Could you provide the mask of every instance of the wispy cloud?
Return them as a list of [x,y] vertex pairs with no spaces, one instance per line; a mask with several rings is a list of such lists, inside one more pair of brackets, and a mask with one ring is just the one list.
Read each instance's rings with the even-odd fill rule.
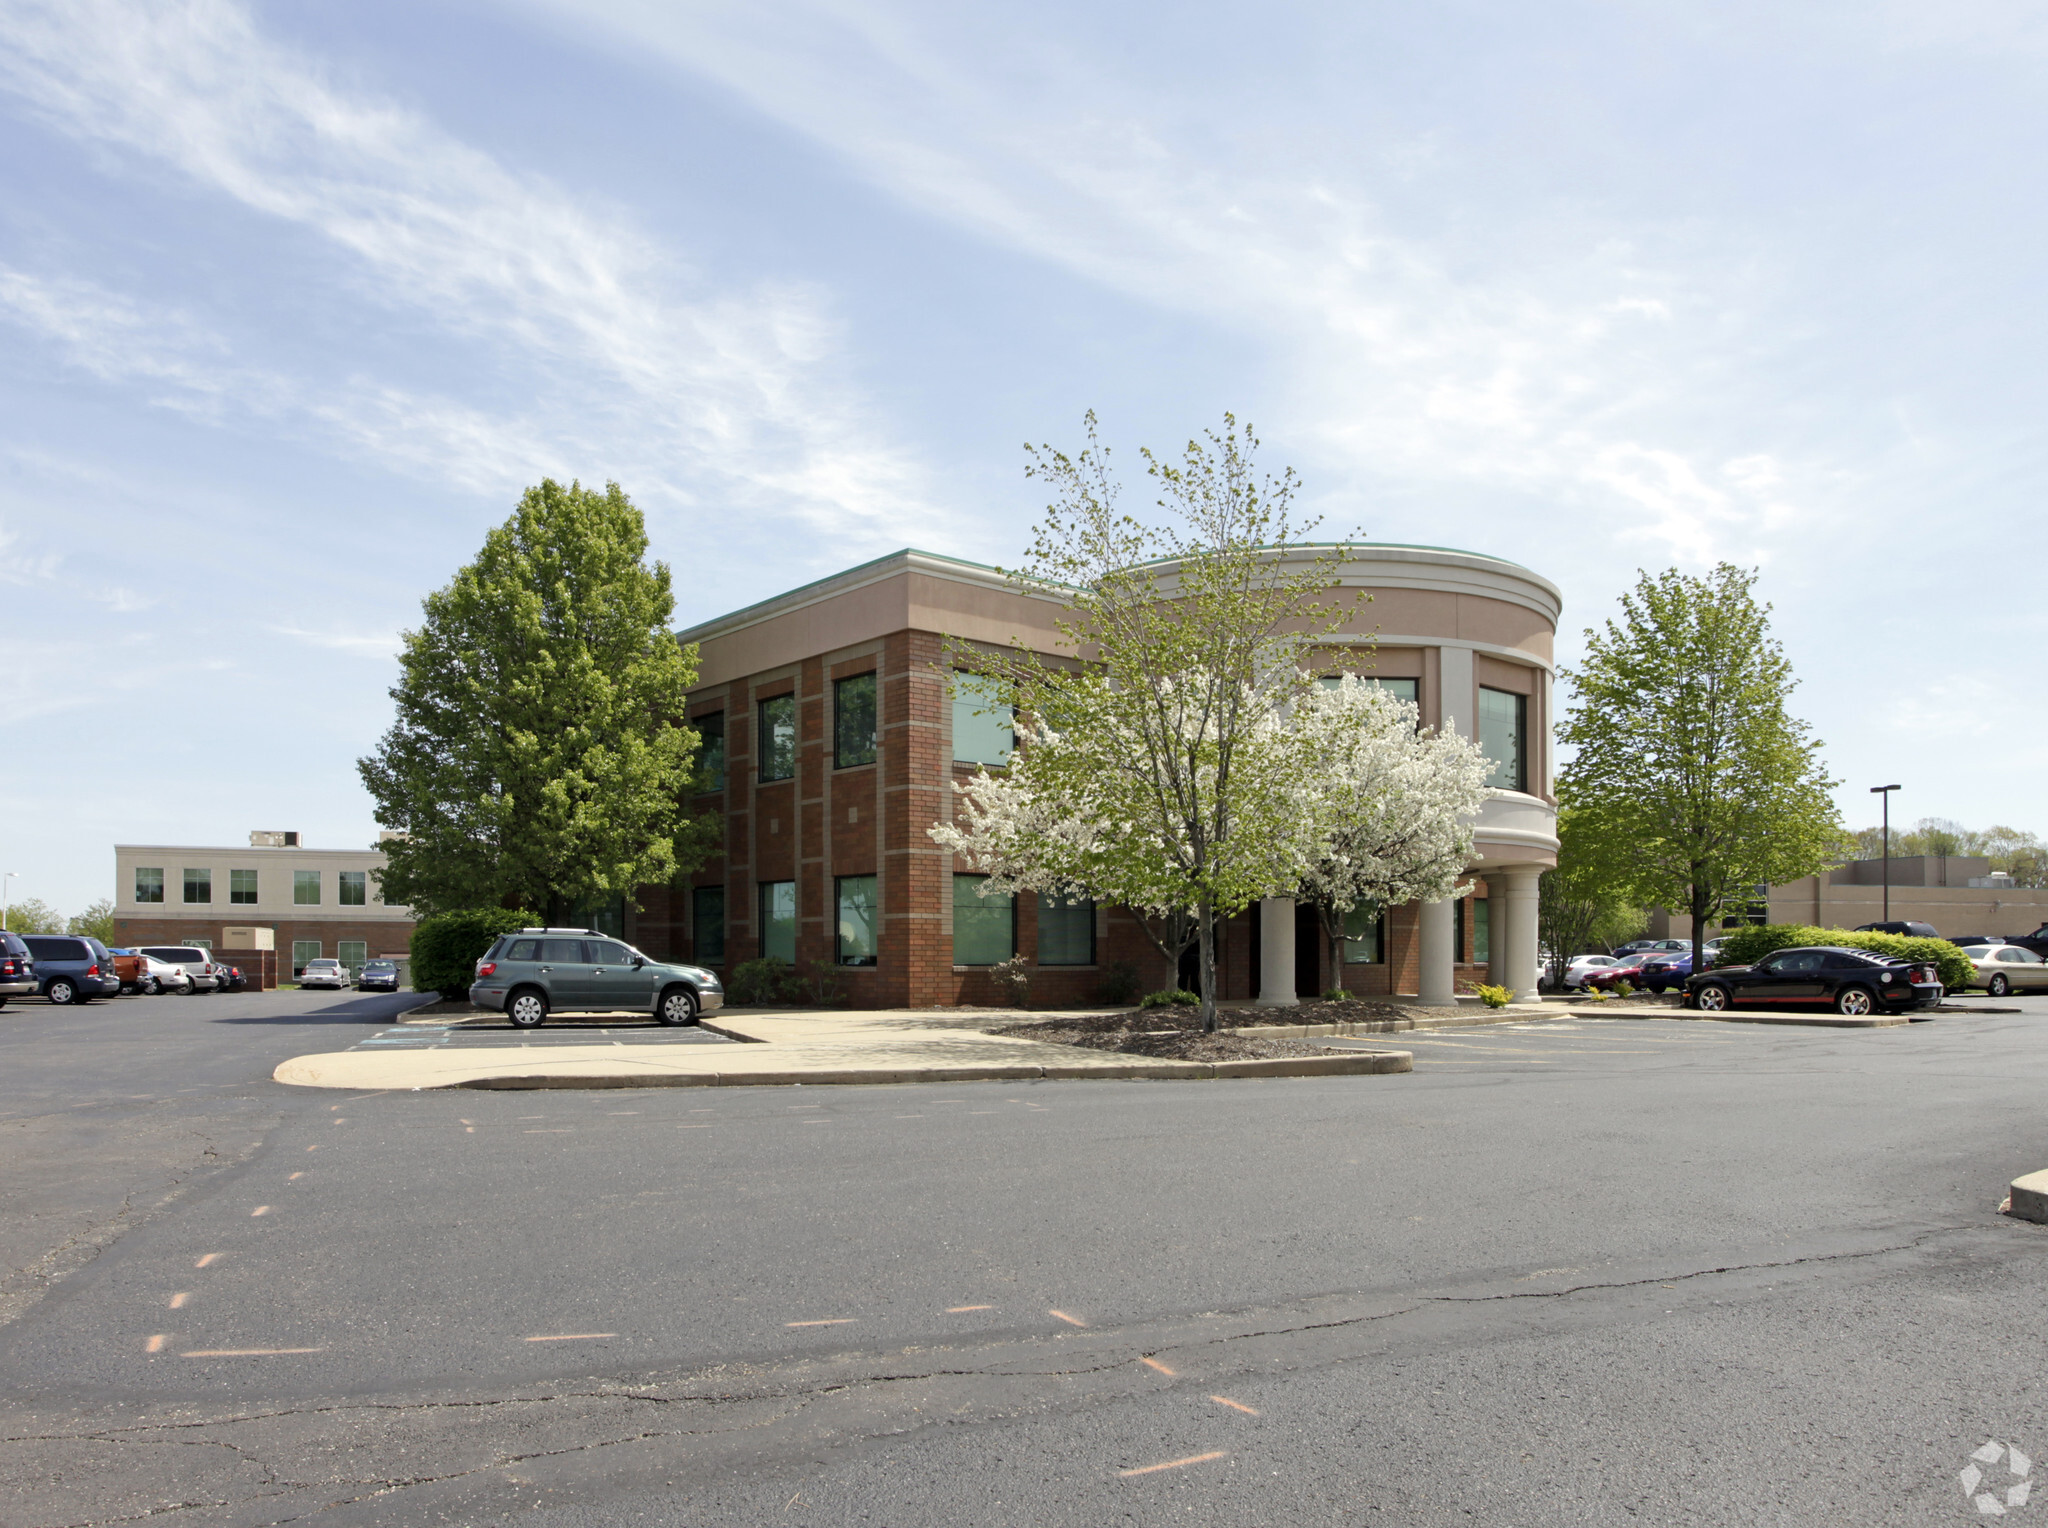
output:
[[0,302],[98,376],[151,385],[166,403],[192,411],[285,418],[334,447],[473,488],[497,489],[542,470],[629,475],[639,492],[677,504],[745,504],[798,516],[824,537],[900,539],[931,522],[920,466],[889,438],[846,377],[836,324],[821,291],[763,279],[742,292],[705,292],[679,256],[642,233],[628,214],[507,167],[411,110],[349,85],[261,31],[246,8],[220,0],[146,5],[125,0],[0,0],[0,81],[59,131],[132,159],[167,165],[200,189],[320,236],[354,262],[358,300],[422,316],[458,341],[506,357],[530,384],[531,406],[505,415],[368,375],[309,377],[244,357],[208,323],[67,277],[7,272]]
[[353,656],[386,660],[395,656],[402,647],[397,633],[375,634],[356,634],[328,631],[319,631],[285,625],[273,625],[269,630],[322,649],[336,651]]

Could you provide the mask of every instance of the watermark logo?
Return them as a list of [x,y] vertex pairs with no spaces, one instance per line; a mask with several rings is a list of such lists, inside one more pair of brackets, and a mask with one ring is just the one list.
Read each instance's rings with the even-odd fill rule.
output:
[[[1959,1475],[1963,1492],[1981,1516],[2005,1515],[2009,1510],[2027,1504],[2031,1489],[2031,1459],[2018,1448],[1989,1439],[1970,1456],[1972,1462]],[[1996,1470],[2002,1459],[2005,1465],[2002,1471]],[[1994,1471],[2002,1478],[1993,1479]]]

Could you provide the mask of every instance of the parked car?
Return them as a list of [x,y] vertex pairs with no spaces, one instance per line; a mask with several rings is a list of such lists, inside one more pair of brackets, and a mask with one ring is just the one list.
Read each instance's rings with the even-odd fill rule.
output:
[[1690,940],[1668,939],[1643,939],[1632,941],[1617,947],[1614,951],[1615,957],[1620,957],[1690,948]]
[[33,958],[21,937],[10,932],[0,932],[0,1007],[4,1007],[9,998],[32,995],[37,989]]
[[358,973],[356,984],[358,989],[363,991],[378,990],[398,991],[399,985],[399,970],[396,962],[382,959],[366,961]]
[[344,990],[350,985],[348,969],[338,960],[331,958],[315,958],[307,962],[301,969],[298,981],[301,989],[314,987]]
[[229,992],[238,992],[246,989],[248,982],[239,968],[231,965],[221,965],[220,970],[220,983],[219,990]]
[[504,1011],[514,1027],[531,1028],[542,1024],[550,1012],[643,1011],[665,1025],[686,1025],[723,1006],[723,987],[713,972],[697,967],[656,962],[625,943],[589,929],[531,928],[500,937],[478,963],[469,995],[476,1007]]
[[1827,1006],[1846,1016],[1859,1017],[1878,1011],[1892,1013],[1928,1008],[1938,1003],[1943,991],[1936,966],[1868,951],[1837,947],[1803,947],[1777,951],[1752,965],[1729,966],[1690,976],[1686,982],[1686,1005],[1708,1013],[1761,1005]]
[[1618,959],[1611,965],[1590,970],[1587,974],[1585,985],[1596,990],[1611,991],[1621,982],[1626,981],[1632,989],[1639,990],[1644,986],[1645,969],[1656,954],[1667,953],[1666,952],[1642,952]]
[[1861,924],[1853,932],[1879,932],[1911,937],[1932,938],[1941,938],[1933,926],[1924,922],[1894,920]]
[[1685,979],[1692,974],[1693,963],[1692,952],[1688,950],[1651,956],[1645,963],[1641,984],[1657,995],[1683,986]]
[[1977,945],[1995,945],[2010,942],[2000,936],[1984,934],[1973,934],[1969,935],[1948,935],[1943,937],[1960,948],[1966,948]]
[[68,935],[22,935],[35,966],[37,990],[54,1004],[63,1005],[88,1001],[95,997],[119,995],[121,986],[110,950],[94,937]]
[[2045,923],[2031,934],[2005,936],[2002,942],[2027,948],[2048,958],[2048,923]]
[[1573,957],[1564,970],[1561,985],[1566,991],[1584,987],[1589,973],[1617,964],[1615,957],[1606,955],[1590,954]]
[[1982,987],[1993,997],[2003,996],[2012,991],[2048,989],[2048,962],[2039,954],[2023,947],[2002,942],[1968,946],[1964,951],[1974,966],[1974,976],[1968,985]]
[[115,972],[123,993],[133,993],[142,991],[142,980],[148,960],[138,950],[131,948],[110,948],[110,954],[113,958]]
[[219,972],[223,969],[213,962],[209,950],[194,946],[142,947],[142,953],[164,963],[179,967],[188,978],[187,995],[214,992],[219,984]]
[[192,975],[185,967],[162,960],[139,950],[136,955],[144,967],[135,990],[148,995],[157,995],[167,991],[189,996],[192,989]]

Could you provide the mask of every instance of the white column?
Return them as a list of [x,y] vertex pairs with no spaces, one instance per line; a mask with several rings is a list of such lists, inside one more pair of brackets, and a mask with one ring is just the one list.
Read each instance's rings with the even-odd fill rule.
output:
[[1257,1006],[1285,1007],[1298,1005],[1295,989],[1295,902],[1288,898],[1267,898],[1260,903],[1261,935],[1261,966]]
[[1509,930],[1507,981],[1517,1000],[1534,1001],[1540,997],[1538,982],[1539,945],[1538,924],[1538,885],[1542,866],[1519,866],[1506,871],[1507,907],[1504,922]]
[[1419,938],[1419,1000],[1425,1006],[1450,1006],[1455,1003],[1454,962],[1456,957],[1453,949],[1454,909],[1450,899],[1421,903],[1418,910]]

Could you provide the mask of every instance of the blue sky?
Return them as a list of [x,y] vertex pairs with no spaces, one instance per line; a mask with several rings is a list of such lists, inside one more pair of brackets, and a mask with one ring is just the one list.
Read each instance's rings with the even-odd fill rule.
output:
[[540,475],[619,480],[643,507],[689,623],[906,543],[987,561],[1014,557],[1038,506],[1020,470],[1025,439],[1071,445],[1090,406],[1128,458],[1237,412],[1302,476],[1328,533],[1469,547],[1526,562],[1566,590],[1566,657],[1642,567],[1756,564],[1854,825],[1874,783],[1903,782],[1897,812],[2048,830],[2036,797],[2048,736],[2028,679],[2048,621],[2035,590],[2044,407],[2041,193],[2048,21],[2021,3],[1214,5],[770,3],[0,0],[0,857],[23,893],[72,909],[110,891],[113,842],[234,843],[259,826],[353,847],[376,826],[352,765],[386,726],[395,634]]

